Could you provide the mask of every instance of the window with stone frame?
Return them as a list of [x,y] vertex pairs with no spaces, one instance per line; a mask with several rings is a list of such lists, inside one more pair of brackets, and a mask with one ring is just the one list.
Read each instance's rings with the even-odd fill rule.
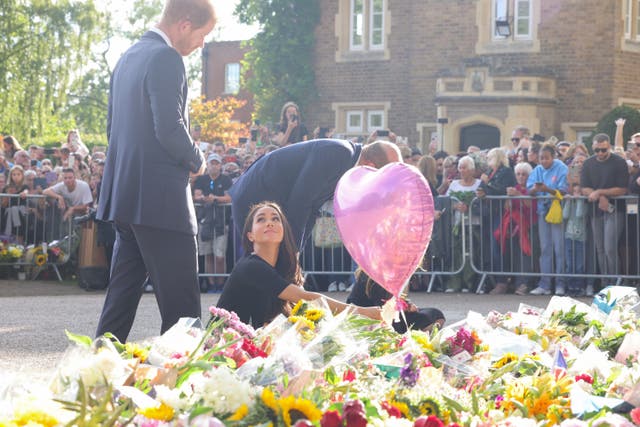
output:
[[336,17],[338,31],[337,35],[339,47],[336,59],[340,61],[382,59],[388,59],[389,55],[387,42],[389,22],[388,0],[339,0],[339,12]]
[[366,136],[370,134],[374,131],[387,128],[387,120],[389,103],[334,103],[332,107],[336,115],[336,120],[335,124],[336,134],[344,134],[350,136]]
[[541,0],[477,0],[477,6],[479,10],[477,16],[478,38],[476,49],[477,54],[497,53],[540,52],[540,45],[537,28],[540,22],[541,8]]
[[625,39],[629,40],[640,41],[640,0],[623,0],[624,20],[624,33]]

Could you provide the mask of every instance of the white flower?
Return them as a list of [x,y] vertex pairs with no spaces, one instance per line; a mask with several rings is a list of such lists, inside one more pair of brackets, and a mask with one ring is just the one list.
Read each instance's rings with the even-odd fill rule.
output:
[[154,387],[156,394],[156,400],[157,400],[177,410],[184,410],[188,409],[190,405],[188,400],[180,388],[172,389],[164,385],[157,385]]
[[118,353],[110,349],[105,348],[80,362],[81,364],[78,369],[79,377],[83,382],[85,387],[89,387],[109,381],[115,384],[122,384],[131,372],[131,368],[121,358]]
[[[242,405],[252,406],[253,397],[255,394],[255,389],[247,382],[242,381],[230,370],[226,367],[221,367],[201,374],[194,374],[188,379],[193,392],[190,399],[192,403],[202,400],[204,406],[213,407],[215,415],[223,415],[235,412]],[[183,386],[182,390],[187,392],[188,388]]]

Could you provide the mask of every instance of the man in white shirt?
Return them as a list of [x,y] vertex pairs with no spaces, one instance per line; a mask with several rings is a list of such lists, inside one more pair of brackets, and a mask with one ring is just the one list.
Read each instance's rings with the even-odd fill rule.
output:
[[78,215],[82,215],[86,214],[88,209],[93,202],[93,199],[90,187],[86,182],[76,179],[74,170],[71,168],[66,168],[62,170],[63,177],[63,181],[56,184],[44,190],[43,194],[49,197],[56,199],[60,210],[64,212],[63,217],[65,221],[71,217]]

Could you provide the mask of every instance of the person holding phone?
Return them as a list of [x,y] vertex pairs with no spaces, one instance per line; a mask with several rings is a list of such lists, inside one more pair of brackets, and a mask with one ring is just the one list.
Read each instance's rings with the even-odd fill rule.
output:
[[284,104],[281,113],[281,120],[274,139],[274,142],[280,146],[284,146],[308,140],[308,130],[302,122],[298,105],[292,102],[288,102]]
[[[536,288],[531,291],[531,295],[552,295],[551,283],[552,267],[555,263],[556,271],[555,295],[565,295],[564,260],[564,242],[563,223],[557,224],[548,223],[545,218],[552,203],[552,197],[537,200],[538,228],[540,243],[540,272],[547,275],[541,277]],[[557,190],[566,194],[568,168],[564,163],[556,158],[556,150],[554,144],[546,143],[540,148],[539,155],[540,164],[534,168],[527,181],[527,190],[531,196],[553,196]]]

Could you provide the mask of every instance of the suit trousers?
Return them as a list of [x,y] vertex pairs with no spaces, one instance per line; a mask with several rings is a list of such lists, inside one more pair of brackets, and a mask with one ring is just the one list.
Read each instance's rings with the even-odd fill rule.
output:
[[148,274],[153,285],[162,320],[161,333],[165,332],[182,317],[200,318],[201,312],[200,293],[198,279],[197,245],[195,236],[185,233],[145,226],[116,222],[116,239],[111,267],[111,275],[104,305],[97,329],[96,336],[109,332],[116,336],[121,342],[125,342],[131,329],[143,290],[143,284]]

